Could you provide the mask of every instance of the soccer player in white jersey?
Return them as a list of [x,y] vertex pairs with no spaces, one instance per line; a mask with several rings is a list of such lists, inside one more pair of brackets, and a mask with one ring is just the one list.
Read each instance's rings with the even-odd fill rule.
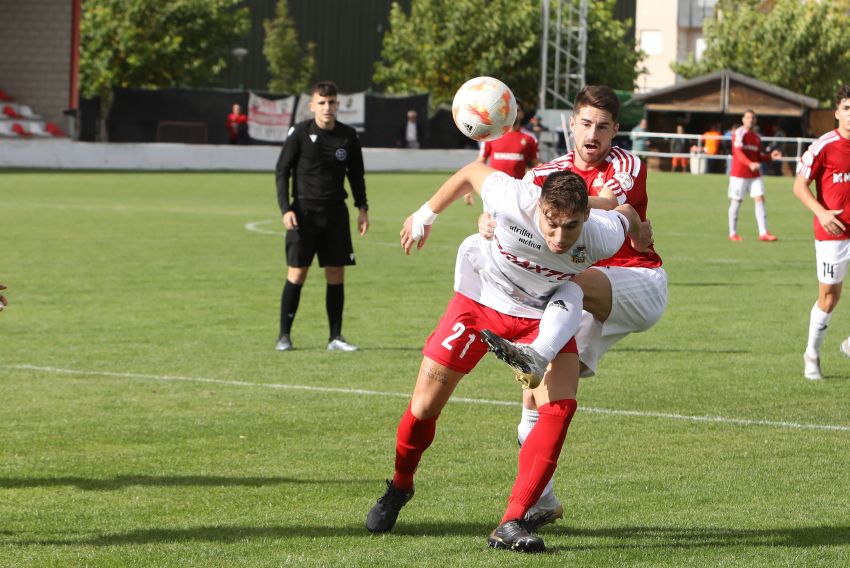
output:
[[540,348],[559,352],[536,391],[539,408],[538,424],[520,451],[518,472],[505,514],[487,541],[492,547],[540,553],[545,547],[541,538],[528,532],[520,520],[540,495],[554,470],[572,417],[577,407],[578,363],[575,340],[558,336],[558,326],[548,326],[555,334],[538,335],[540,319],[547,304],[557,302],[570,309],[575,320],[581,319],[582,290],[568,281],[595,262],[614,254],[628,236],[643,248],[649,239],[633,207],[625,205],[612,212],[589,212],[586,185],[580,177],[570,172],[555,173],[541,188],[513,178],[476,161],[452,176],[425,205],[405,221],[400,241],[407,254],[418,240],[418,249],[425,244],[437,214],[470,190],[478,191],[487,209],[498,220],[493,240],[485,240],[478,233],[465,239],[458,250],[454,286],[456,293],[426,344],[411,401],[397,428],[394,477],[367,517],[366,526],[373,534],[391,530],[402,507],[414,496],[413,476],[423,453],[434,439],[437,418],[462,377],[470,372],[487,351],[480,334],[485,327],[518,342],[533,342]]
[[[804,354],[804,376],[811,380],[819,380],[823,378],[820,367],[820,351],[831,316],[839,300],[850,260],[850,85],[845,85],[838,90],[835,99],[838,127],[822,136],[808,148],[799,161],[793,192],[814,215],[814,228],[817,274],[819,285],[818,298],[811,311],[807,345]],[[840,352],[850,358],[850,338],[841,341]],[[816,196],[811,193],[810,186],[813,180],[816,185]]]
[[[646,331],[660,319],[667,305],[667,276],[660,257],[651,246],[639,251],[627,241],[616,254],[577,276],[573,281],[582,288],[584,295],[584,311],[576,339],[579,351],[582,377],[593,376],[602,357],[612,346],[629,334]],[[590,207],[610,210],[625,203],[633,206],[642,220],[646,220],[648,202],[646,167],[639,157],[612,144],[618,129],[619,100],[609,87],[588,85],[575,98],[570,126],[575,142],[575,150],[529,171],[525,179],[541,186],[552,172],[572,171],[587,181]],[[525,521],[533,530],[563,516],[563,507],[554,494],[551,481],[540,500],[529,512]],[[521,445],[537,422],[538,412],[533,393],[527,390],[523,394],[523,409],[517,431]],[[529,374],[517,369],[520,380],[533,382],[535,374],[542,374],[548,361],[526,349],[527,362],[535,361],[534,367]],[[483,214],[478,225],[484,238],[492,236],[493,225]],[[553,320],[558,326],[569,324],[554,318],[546,318],[541,327]],[[507,358],[513,359],[516,354],[509,352]]]

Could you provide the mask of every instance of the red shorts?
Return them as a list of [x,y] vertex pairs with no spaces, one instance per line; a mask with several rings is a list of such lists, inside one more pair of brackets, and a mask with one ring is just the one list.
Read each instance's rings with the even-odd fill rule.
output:
[[[488,350],[486,344],[480,337],[480,330],[487,329],[506,339],[519,343],[529,344],[537,337],[540,320],[507,315],[476,302],[457,292],[450,301],[444,314],[435,330],[428,338],[422,351],[424,355],[452,370],[466,374],[471,371]],[[575,339],[571,338],[563,348],[560,353],[578,353]]]

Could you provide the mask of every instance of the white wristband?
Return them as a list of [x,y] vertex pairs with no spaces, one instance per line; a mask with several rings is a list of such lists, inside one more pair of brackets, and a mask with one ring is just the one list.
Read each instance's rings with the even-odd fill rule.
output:
[[425,233],[425,225],[433,225],[437,217],[439,215],[431,210],[427,202],[412,214],[412,236],[415,241],[417,241],[423,237]]

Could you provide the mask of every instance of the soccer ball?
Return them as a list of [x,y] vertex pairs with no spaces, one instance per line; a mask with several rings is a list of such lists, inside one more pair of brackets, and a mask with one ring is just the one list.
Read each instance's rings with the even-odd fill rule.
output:
[[495,140],[508,132],[514,123],[517,113],[517,107],[515,98],[511,90],[501,81],[494,78],[481,76],[471,79],[462,85],[455,94],[452,106],[452,113],[455,123],[462,133],[473,140],[480,141]]

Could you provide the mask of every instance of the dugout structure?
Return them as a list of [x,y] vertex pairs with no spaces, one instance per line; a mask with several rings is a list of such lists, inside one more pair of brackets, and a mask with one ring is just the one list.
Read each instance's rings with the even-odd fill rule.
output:
[[794,131],[793,135],[805,135],[810,129],[810,113],[819,108],[819,102],[815,99],[730,70],[723,70],[695,78],[669,87],[635,95],[632,100],[644,104],[650,130],[661,132],[674,132],[676,124],[720,122],[724,128],[731,126],[748,109],[755,111],[761,123],[765,119],[780,120]]

